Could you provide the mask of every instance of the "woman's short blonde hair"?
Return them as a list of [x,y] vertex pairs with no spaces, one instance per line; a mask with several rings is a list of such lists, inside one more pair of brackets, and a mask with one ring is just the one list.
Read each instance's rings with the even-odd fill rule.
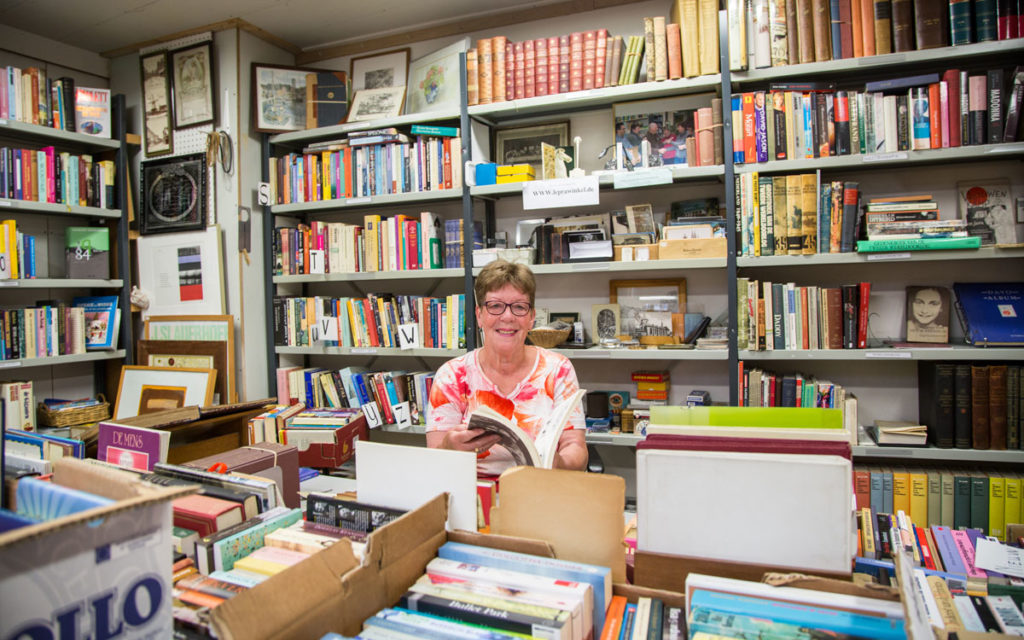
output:
[[474,289],[477,307],[482,304],[487,293],[501,289],[507,285],[511,285],[528,296],[531,306],[535,301],[536,283],[534,275],[528,266],[499,259],[488,264],[481,270],[475,281]]

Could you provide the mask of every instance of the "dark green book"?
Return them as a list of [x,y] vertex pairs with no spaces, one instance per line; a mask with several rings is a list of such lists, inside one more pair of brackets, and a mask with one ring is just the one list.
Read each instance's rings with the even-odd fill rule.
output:
[[988,475],[980,472],[975,472],[971,477],[970,528],[980,529],[988,536],[989,526],[989,485],[990,483]]
[[954,478],[954,487],[955,491],[954,502],[953,523],[952,528],[957,529],[965,529],[971,527],[972,478],[964,471],[958,471]]

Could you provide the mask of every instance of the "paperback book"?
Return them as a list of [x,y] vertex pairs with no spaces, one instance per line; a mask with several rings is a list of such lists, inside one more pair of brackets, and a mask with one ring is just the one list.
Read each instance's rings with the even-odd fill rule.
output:
[[526,432],[499,412],[485,405],[478,408],[470,415],[467,429],[480,429],[500,436],[499,444],[508,450],[518,466],[526,465],[552,469],[554,463],[559,439],[568,423],[570,413],[578,406],[586,390],[579,389],[568,398],[554,406],[551,413],[543,424],[535,440]]
[[86,350],[94,350],[115,349],[117,344],[121,314],[117,296],[80,296],[73,299],[73,306],[83,308],[84,310],[86,333]]
[[954,283],[953,287],[956,299],[956,310],[964,330],[966,342],[976,346],[1017,346],[1024,345],[1024,282],[988,283],[975,283]]
[[101,422],[98,426],[98,445],[97,456],[99,460],[108,462],[119,466],[141,471],[152,471],[156,463],[167,461],[170,437],[170,431],[124,425],[111,422]]

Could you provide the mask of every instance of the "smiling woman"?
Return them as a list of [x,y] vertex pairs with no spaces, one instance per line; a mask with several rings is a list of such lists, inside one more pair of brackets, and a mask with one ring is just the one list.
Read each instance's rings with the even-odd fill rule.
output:
[[[479,474],[497,475],[514,464],[511,455],[497,443],[498,436],[466,427],[467,417],[478,407],[487,406],[500,412],[535,439],[544,421],[558,403],[572,396],[579,388],[575,371],[567,357],[539,347],[525,345],[526,339],[535,319],[535,278],[528,267],[501,260],[490,263],[482,269],[475,282],[476,320],[483,333],[483,347],[445,363],[437,372],[430,394],[430,408],[427,429],[427,445],[433,447],[477,452]],[[569,413],[569,425],[560,437],[554,464],[555,468],[584,469],[588,460],[582,407],[578,405]]]

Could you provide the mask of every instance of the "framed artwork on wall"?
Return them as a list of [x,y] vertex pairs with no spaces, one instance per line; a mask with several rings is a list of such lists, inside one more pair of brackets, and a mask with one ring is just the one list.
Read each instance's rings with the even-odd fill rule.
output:
[[139,215],[139,231],[143,235],[203,229],[206,225],[207,177],[204,153],[146,161],[141,164],[141,199]]
[[169,82],[166,51],[162,51],[140,56],[140,67],[143,105],[144,109],[144,154],[150,157],[170,154],[173,150],[173,141],[171,115]]
[[181,129],[213,122],[215,117],[213,96],[214,90],[212,46],[211,41],[169,52],[173,84],[174,128]]

